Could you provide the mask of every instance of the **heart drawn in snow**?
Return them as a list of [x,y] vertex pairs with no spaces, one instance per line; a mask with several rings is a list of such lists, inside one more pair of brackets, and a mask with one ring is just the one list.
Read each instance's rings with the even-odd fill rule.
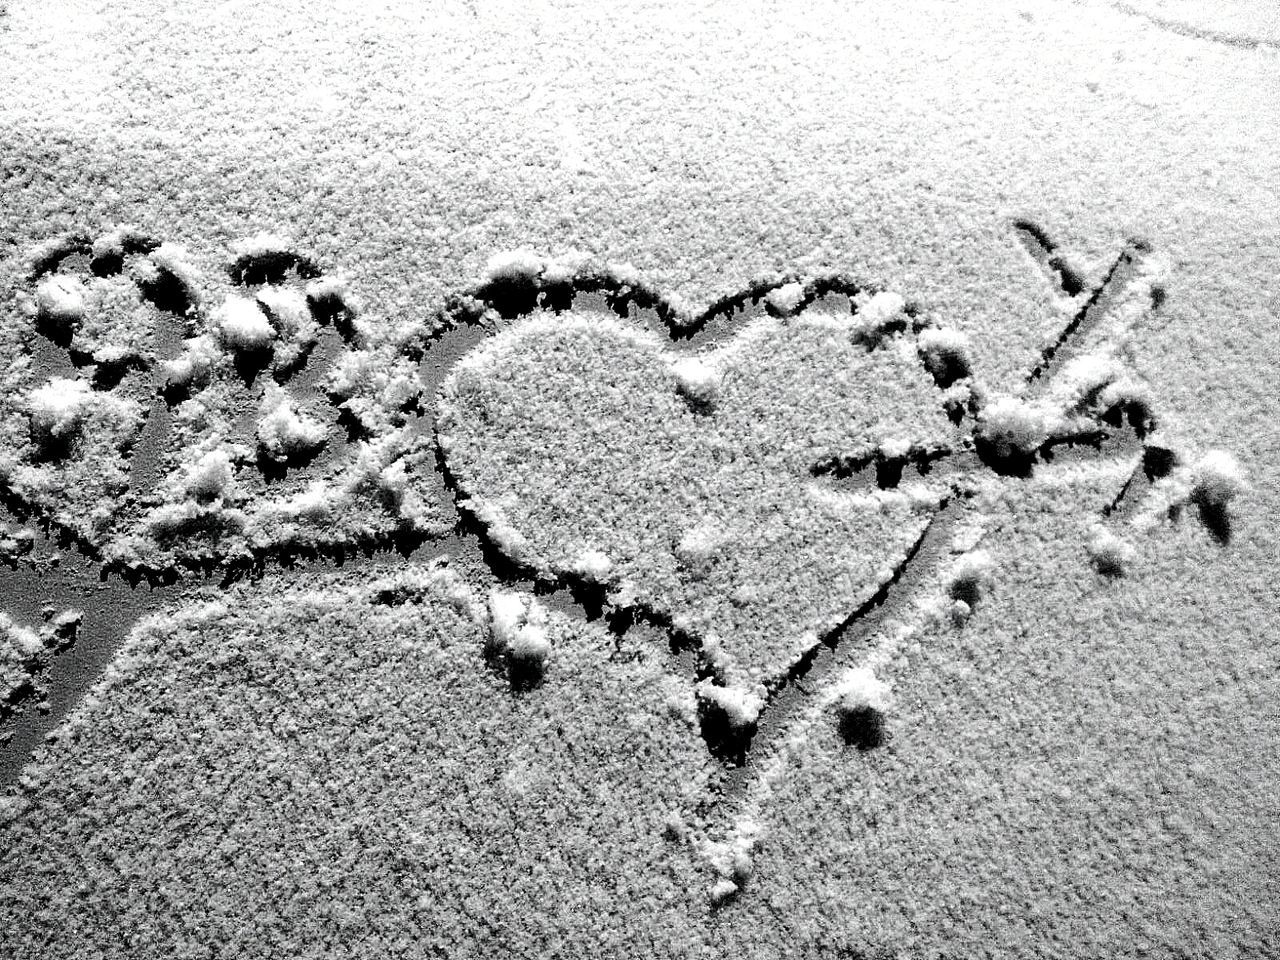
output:
[[882,294],[862,300],[856,311],[815,306],[794,316],[760,316],[724,343],[693,353],[607,310],[536,311],[501,330],[457,364],[442,387],[437,428],[439,443],[463,506],[480,519],[498,548],[545,579],[580,579],[599,583],[615,605],[644,609],[696,640],[725,683],[746,693],[768,685],[886,583],[917,542],[943,497],[944,484],[915,472],[893,490],[831,484],[818,465],[841,461],[891,463],[915,452],[955,448],[960,436],[949,415],[965,385],[943,390],[937,366],[929,364],[900,297]]

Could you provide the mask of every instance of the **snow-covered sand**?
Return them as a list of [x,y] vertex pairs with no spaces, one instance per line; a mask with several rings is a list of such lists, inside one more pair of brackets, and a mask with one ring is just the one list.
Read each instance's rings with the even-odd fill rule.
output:
[[0,672],[5,783],[0,809],[0,946],[5,956],[1270,956],[1280,941],[1280,715],[1275,465],[1280,459],[1280,26],[1265,2],[578,4],[13,0],[0,7],[0,377]]

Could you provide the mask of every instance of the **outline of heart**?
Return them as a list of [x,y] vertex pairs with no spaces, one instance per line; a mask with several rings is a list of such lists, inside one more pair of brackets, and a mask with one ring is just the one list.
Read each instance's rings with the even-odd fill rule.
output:
[[[764,302],[775,317],[797,316],[823,297],[864,296],[870,289],[842,274],[806,278],[795,274],[758,282],[695,313],[640,282],[633,271],[601,269],[588,261],[550,262],[526,252],[495,259],[484,282],[449,305],[431,334],[433,340],[466,325],[479,325],[487,334],[501,334],[536,311],[563,314],[580,295],[601,296],[608,311],[629,319],[636,329],[664,335],[671,368],[706,336],[725,331],[748,305]],[[811,473],[832,480],[865,479],[873,468],[880,486],[896,487],[909,467],[926,474],[936,461],[950,457],[949,495],[970,496],[967,479],[984,468],[1002,477],[1029,478],[1037,462],[1050,459],[1055,447],[1084,445],[1100,451],[1113,435],[1126,432],[1150,439],[1156,422],[1142,397],[1121,394],[1105,411],[1097,406],[1100,389],[1073,384],[1056,399],[1081,413],[1030,439],[1005,435],[983,423],[984,388],[971,381],[966,346],[907,306],[910,334],[930,341],[918,358],[940,387],[968,386],[946,400],[946,410],[957,425],[967,419],[969,430],[958,448],[864,449],[813,464]],[[1017,219],[1012,224],[1020,241],[1051,282],[1055,292],[1078,307],[1054,342],[1045,346],[1023,389],[1050,392],[1073,343],[1100,322],[1105,335],[1123,337],[1147,310],[1157,308],[1165,295],[1158,271],[1148,270],[1149,244],[1128,241],[1096,285],[1089,286],[1038,225]],[[563,589],[590,597],[583,607],[607,607],[622,627],[639,618],[668,629],[674,648],[683,640],[681,622],[624,591],[600,589],[598,564],[542,563],[497,508],[468,496],[465,478],[454,477],[447,448],[451,442],[448,422],[439,433],[438,464],[469,532],[480,538],[487,563],[515,577],[531,578],[548,590]],[[699,669],[702,707],[719,711],[720,734],[709,733],[707,711],[703,712],[704,737],[717,753],[713,740],[728,728],[737,739],[721,757],[742,764],[760,711],[780,689],[804,676],[825,648],[834,648],[848,628],[885,601],[888,592],[917,554],[929,530],[928,523],[880,587],[791,664],[789,671],[751,689],[730,687],[715,661],[705,657]],[[1156,443],[1146,443],[1108,514],[1143,488],[1160,483],[1180,456]],[[697,401],[696,375],[686,385],[686,398]]]
[[[956,447],[961,437],[947,409],[962,410],[966,386],[942,393],[916,340],[919,331],[892,295],[880,294],[844,314],[802,311],[759,318],[718,346],[692,354],[668,352],[658,337],[603,314],[559,313],[528,317],[475,349],[454,367],[445,383],[437,438],[468,510],[482,518],[507,555],[532,567],[543,580],[577,576],[602,586],[611,604],[648,610],[700,644],[719,680],[749,696],[753,687],[768,687],[886,582],[915,545],[940,501],[938,485],[913,484],[914,490],[847,493],[825,484],[820,465],[850,451],[880,460]],[[532,355],[558,368],[556,384],[574,388],[563,403],[523,376],[511,377],[502,364],[520,364]],[[519,527],[542,524],[541,535],[560,523],[576,524],[574,548],[539,545]],[[809,376],[813,387],[783,409],[772,386],[788,374]],[[520,515],[516,500],[490,489],[497,475],[517,475],[531,512]],[[577,466],[599,481],[587,504],[559,479]],[[924,410],[910,443],[901,439],[894,413],[909,402]],[[505,459],[490,476],[476,459],[521,450],[519,462]],[[577,463],[579,435],[592,436],[590,464]],[[607,370],[609,382],[594,391],[584,380],[592,370]],[[615,385],[621,366],[649,382]],[[875,551],[847,547],[875,533]],[[781,643],[758,655],[771,635],[786,631]],[[504,405],[498,394],[532,388]],[[485,365],[495,390],[485,397]],[[733,567],[729,581],[716,577],[725,565]],[[783,579],[791,588],[765,597]],[[672,511],[693,521],[667,523]],[[461,406],[474,401],[470,421]],[[638,478],[626,472],[640,460]]]

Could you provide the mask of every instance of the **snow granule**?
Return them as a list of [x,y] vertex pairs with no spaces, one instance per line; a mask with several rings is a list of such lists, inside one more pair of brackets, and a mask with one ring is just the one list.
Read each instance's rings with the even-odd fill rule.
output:
[[289,287],[267,286],[258,291],[256,298],[258,302],[276,322],[276,326],[283,332],[287,333],[303,330],[313,322],[305,295],[301,292]]
[[850,670],[837,685],[835,705],[840,735],[845,743],[862,751],[872,750],[882,745],[885,739],[886,713],[891,701],[890,687],[875,676],[871,668],[863,666]]
[[489,610],[492,638],[497,645],[504,649],[510,646],[526,615],[527,609],[527,602],[521,594],[514,592],[495,591],[490,594],[489,603]]
[[169,384],[179,387],[190,387],[204,384],[209,380],[216,364],[222,353],[211,337],[204,335],[184,340],[184,350],[176,357],[161,364],[161,371]]
[[79,429],[91,397],[90,385],[87,381],[62,378],[55,378],[29,393],[27,403],[32,431],[38,441],[49,442],[63,439]]
[[41,281],[36,290],[36,301],[38,316],[42,319],[64,329],[80,322],[85,315],[85,299],[83,285],[74,278],[56,274]]
[[351,301],[346,282],[342,277],[327,275],[309,281],[304,289],[307,302],[323,316],[331,315],[341,310],[353,311],[354,307]]
[[601,583],[608,577],[613,565],[607,554],[599,550],[584,550],[579,556],[575,565],[575,572],[589,582]]
[[921,331],[917,337],[917,347],[926,367],[937,380],[948,385],[957,380],[969,375],[971,367],[971,349],[968,337],[958,330],[948,328],[930,327]]
[[899,294],[887,291],[874,294],[858,310],[859,316],[867,323],[874,327],[879,327],[887,325],[902,315],[906,305],[905,299]]
[[1109,353],[1088,353],[1071,359],[1064,367],[1056,379],[1056,386],[1061,390],[1070,390],[1078,398],[1090,392],[1095,391],[1113,382],[1123,373],[1123,368],[1117,359]]
[[0,612],[0,638],[4,639],[0,646],[0,657],[6,663],[15,663],[27,660],[40,654],[44,649],[45,645],[37,632],[27,627],[15,623],[6,615]]
[[1137,557],[1137,551],[1131,543],[1105,528],[1099,528],[1088,543],[1087,550],[1092,563],[1099,573],[1108,576],[1122,576]]
[[289,392],[272,383],[264,392],[260,410],[261,414],[257,430],[259,445],[266,454],[276,460],[281,461],[314,451],[327,441],[327,430],[323,424],[311,418],[299,415],[295,410]]
[[720,878],[712,887],[709,893],[709,898],[712,906],[720,906],[727,902],[740,892],[739,884],[728,878]]
[[725,537],[723,532],[712,523],[700,523],[684,532],[676,545],[674,553],[678,561],[691,573],[696,575],[705,573],[715,557],[724,545]]
[[290,238],[280,234],[268,232],[261,232],[255,235],[234,241],[231,245],[232,254],[236,259],[273,257],[292,254],[295,248]]
[[882,711],[888,708],[890,700],[890,689],[888,685],[877,678],[869,667],[858,667],[849,671],[839,683],[837,690],[837,707],[842,711],[856,710],[869,708]]
[[962,554],[953,564],[949,574],[948,593],[954,600],[961,601],[971,608],[976,605],[991,582],[994,572],[994,562],[989,552],[982,549],[975,549]]
[[525,623],[514,634],[507,646],[507,653],[518,661],[541,663],[547,659],[551,651],[551,646],[546,627],[539,624]]
[[1231,454],[1218,450],[1208,452],[1191,466],[1191,499],[1197,503],[1216,508],[1223,508],[1232,500],[1247,489],[1248,485],[1244,469]]
[[766,305],[781,316],[789,316],[795,314],[804,302],[806,294],[805,285],[798,281],[793,281],[770,291],[765,297]]
[[551,652],[551,645],[546,625],[548,613],[545,607],[535,600],[516,592],[506,591],[493,591],[489,597],[490,641],[493,651],[504,654],[520,668],[540,672]]
[[149,254],[149,259],[156,265],[176,278],[189,293],[195,289],[200,279],[199,272],[192,262],[186,248],[174,243],[164,243]]
[[215,312],[215,323],[224,343],[238,351],[249,352],[262,350],[270,344],[276,332],[263,309],[254,300],[235,294],[229,294]]
[[979,428],[981,437],[991,444],[997,456],[1026,455],[1032,454],[1046,442],[1049,436],[1049,421],[1044,411],[1034,404],[1006,395],[989,402],[983,410]]
[[1149,410],[1153,405],[1150,388],[1145,384],[1139,382],[1131,377],[1119,377],[1105,387],[1099,395],[1101,406],[1105,409],[1123,405]]
[[496,254],[490,258],[484,269],[484,279],[490,283],[531,282],[536,281],[544,267],[544,260],[532,251],[523,249]]
[[721,379],[719,371],[703,358],[690,356],[680,358],[671,364],[670,369],[676,381],[677,390],[689,401],[700,408],[709,408],[713,406],[719,392]]
[[697,693],[700,698],[720,709],[728,721],[731,727],[739,729],[751,726],[756,723],[765,704],[765,700],[759,693],[738,687],[725,687],[707,679],[698,684]]
[[189,469],[185,484],[188,494],[200,502],[208,502],[223,498],[229,493],[234,482],[235,466],[230,455],[223,449],[216,449],[205,454]]

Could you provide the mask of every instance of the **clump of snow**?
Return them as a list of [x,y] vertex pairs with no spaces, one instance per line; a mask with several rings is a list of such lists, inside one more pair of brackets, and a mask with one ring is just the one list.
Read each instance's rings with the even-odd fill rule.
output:
[[920,332],[917,338],[917,348],[926,368],[936,380],[949,385],[958,379],[969,376],[971,369],[971,350],[968,337],[961,332],[950,328],[928,327]]
[[721,686],[709,678],[697,684],[697,694],[700,699],[717,708],[722,712],[731,727],[735,729],[744,729],[756,723],[765,704],[765,699],[759,692],[737,687]]
[[1136,550],[1132,544],[1105,528],[1099,528],[1088,543],[1087,550],[1091,561],[1098,572],[1106,576],[1118,577],[1124,575],[1137,556]]
[[1058,409],[1082,411],[1090,408],[1105,413],[1121,410],[1142,430],[1152,427],[1150,411],[1152,405],[1149,390],[1127,373],[1123,364],[1109,351],[1096,351],[1072,359],[1054,379],[1051,396]]
[[485,302],[503,317],[514,317],[536,308],[539,295],[543,288],[539,279],[546,263],[541,257],[527,250],[518,250],[499,254],[491,258],[485,268],[482,289]]
[[125,255],[126,251],[131,248],[136,249],[138,245],[146,240],[146,235],[135,226],[121,225],[95,238],[91,244],[91,254],[94,259],[112,259],[117,260]]
[[305,489],[281,501],[272,503],[268,509],[272,515],[297,519],[319,520],[331,515],[336,499],[334,490],[323,480],[314,480]]
[[719,371],[703,357],[687,356],[678,359],[669,366],[675,379],[678,392],[688,401],[701,410],[707,410],[714,406],[720,390],[721,376]]
[[215,312],[214,322],[223,342],[231,348],[244,352],[253,352],[265,349],[275,337],[276,332],[267,315],[255,300],[235,294],[229,294]]
[[294,244],[289,238],[280,234],[268,232],[261,232],[252,236],[236,240],[231,245],[232,255],[238,259],[251,259],[292,255],[294,251]]
[[966,619],[988,588],[993,578],[994,562],[988,551],[981,549],[975,549],[962,554],[952,565],[948,578],[948,593],[955,603],[953,614],[959,620]]
[[326,275],[311,280],[306,284],[304,292],[308,304],[318,317],[324,322],[342,312],[352,313],[356,310],[351,300],[346,281],[339,276]]
[[599,550],[583,550],[578,556],[574,569],[577,574],[589,582],[600,583],[606,580],[613,566],[612,562],[607,554]]
[[965,553],[976,548],[987,534],[986,524],[983,520],[977,519],[964,523],[958,527],[952,538],[950,548],[953,553]]
[[[11,709],[24,699],[33,698],[43,701],[47,694],[45,678],[54,654],[74,644],[83,614],[80,610],[68,609],[58,612],[52,607],[47,607],[44,613],[46,623],[37,631],[17,623],[0,611],[0,703]],[[1,731],[0,744],[9,738],[13,731]]]
[[508,655],[517,662],[529,664],[543,664],[551,653],[551,645],[545,626],[527,621],[511,639],[506,648]]
[[0,524],[0,562],[15,564],[18,558],[31,553],[34,548],[36,537],[35,531],[28,527],[15,529],[8,524]]
[[684,531],[674,550],[676,558],[689,574],[694,577],[706,576],[717,554],[724,547],[725,533],[712,523],[704,522],[696,525]]
[[54,608],[45,608],[46,623],[42,630],[46,646],[53,648],[55,652],[60,652],[75,642],[80,626],[84,619],[84,614],[82,610],[70,608],[55,612]]
[[483,275],[485,280],[490,283],[534,283],[545,268],[544,260],[535,253],[526,249],[496,253],[486,264]]
[[1057,396],[1077,401],[1100,390],[1120,377],[1123,373],[1123,368],[1115,357],[1109,352],[1094,352],[1080,355],[1071,359],[1054,379],[1054,391]]
[[915,446],[910,437],[903,435],[898,435],[885,438],[879,445],[878,449],[880,454],[887,459],[899,459],[907,457],[912,451]]
[[966,552],[956,561],[952,568],[951,575],[951,584],[975,583],[984,584],[990,580],[994,571],[994,562],[989,552],[982,549],[974,549]]
[[336,360],[324,384],[325,392],[340,400],[342,408],[357,419],[370,431],[379,431],[391,422],[393,412],[401,409],[422,391],[422,383],[412,363],[400,356],[392,357],[382,350],[358,349],[345,352]]
[[801,281],[793,281],[770,291],[765,297],[766,306],[779,316],[790,316],[796,313],[802,305],[806,296],[806,287]]
[[873,327],[882,327],[892,322],[902,316],[906,306],[906,301],[901,295],[894,292],[885,291],[874,294],[858,308],[858,314],[864,322]]
[[1245,470],[1231,454],[1220,450],[1210,450],[1191,466],[1191,498],[1193,502],[1217,509],[1225,508],[1231,501],[1248,488]]
[[197,268],[193,265],[185,248],[175,243],[167,242],[162,244],[149,254],[149,259],[157,266],[179,281],[189,296],[195,293],[200,277]]
[[227,450],[220,448],[205,453],[188,469],[184,485],[187,493],[199,502],[206,503],[226,498],[232,490],[235,479],[235,463]]
[[85,314],[85,295],[83,286],[77,279],[63,275],[55,275],[43,279],[37,287],[36,296],[37,315],[40,319],[59,329],[69,329],[81,322]]
[[[0,613],[0,703],[13,704],[25,699],[26,695],[41,693],[38,680],[44,661],[48,655],[43,640],[35,631],[14,622],[5,613]],[[0,743],[4,743],[12,735],[10,731],[0,732]]]
[[283,461],[313,452],[327,441],[327,431],[325,425],[309,417],[299,415],[294,408],[292,399],[285,389],[272,383],[264,392],[260,409],[261,416],[258,424],[257,433],[259,445],[263,452],[273,459]]
[[80,429],[87,409],[92,399],[88,381],[63,378],[53,378],[44,385],[31,391],[26,399],[33,439],[38,443],[47,445],[64,441]]
[[890,686],[876,677],[872,669],[864,666],[851,669],[841,680],[836,688],[837,706],[841,711],[847,711],[869,708],[884,711],[890,703]]
[[178,387],[187,388],[202,386],[208,382],[221,355],[221,350],[209,335],[201,335],[184,341],[184,351],[176,357],[161,364],[161,370],[168,384]]
[[516,592],[494,590],[489,598],[490,636],[490,651],[506,656],[513,669],[540,677],[551,654],[551,645],[546,625],[548,616],[545,606],[532,598]]
[[370,382],[378,368],[376,355],[371,350],[349,350],[341,355],[335,362],[326,379],[325,390],[334,396],[344,399],[350,398]]
[[0,646],[0,659],[7,663],[19,662],[36,656],[44,650],[44,644],[37,632],[14,622],[5,614],[0,611],[0,639],[4,639]]
[[291,287],[275,286],[265,286],[257,292],[256,300],[276,322],[276,326],[283,336],[289,337],[311,325],[310,313],[305,294]]
[[257,294],[257,302],[267,313],[272,327],[281,341],[275,352],[275,362],[278,369],[287,369],[295,365],[304,358],[308,349],[316,342],[319,326],[312,316],[310,304],[303,293],[292,287],[265,286]]
[[241,509],[227,508],[224,503],[201,504],[189,499],[178,502],[165,503],[150,511],[146,518],[146,526],[152,535],[165,538],[181,535],[194,522],[205,524],[215,521],[220,534],[242,534],[249,523],[249,517]]
[[488,538],[496,546],[509,558],[516,563],[521,563],[530,551],[528,539],[506,519],[504,511],[499,507],[482,498],[473,497],[460,500],[458,506],[471,512],[485,525]]
[[572,284],[577,278],[588,270],[591,262],[591,255],[585,252],[576,250],[571,250],[543,263],[542,281],[545,285],[554,286],[560,286]]
[[345,280],[335,275],[328,275],[310,280],[305,287],[305,294],[308,299],[317,302],[345,301],[347,294],[347,286]]
[[494,644],[503,649],[508,646],[526,617],[528,602],[524,596],[516,592],[493,591],[490,595],[489,606],[491,637]]
[[870,667],[862,666],[848,671],[835,686],[835,706],[840,734],[846,743],[863,751],[879,747],[885,740],[886,712],[891,704],[891,692],[889,686],[878,678]]
[[1131,377],[1119,377],[1105,387],[1099,395],[1099,401],[1104,410],[1120,406],[1125,406],[1145,412],[1150,411],[1153,405],[1150,389],[1147,385],[1140,383]]
[[1032,455],[1048,440],[1050,424],[1048,416],[1039,406],[1014,397],[1005,395],[988,402],[982,412],[979,425],[979,437],[990,444],[994,453],[1001,458]]
[[403,458],[396,460],[382,468],[378,475],[378,486],[388,497],[397,514],[417,526],[426,522],[431,513],[429,506],[415,489]]
[[718,878],[708,893],[712,907],[720,907],[738,895],[755,872],[754,851],[763,833],[763,827],[755,817],[744,816],[735,824],[733,834],[725,841],[710,844],[707,850],[708,858]]
[[721,906],[737,895],[740,891],[739,884],[727,877],[720,877],[709,891],[709,900],[713,907]]

